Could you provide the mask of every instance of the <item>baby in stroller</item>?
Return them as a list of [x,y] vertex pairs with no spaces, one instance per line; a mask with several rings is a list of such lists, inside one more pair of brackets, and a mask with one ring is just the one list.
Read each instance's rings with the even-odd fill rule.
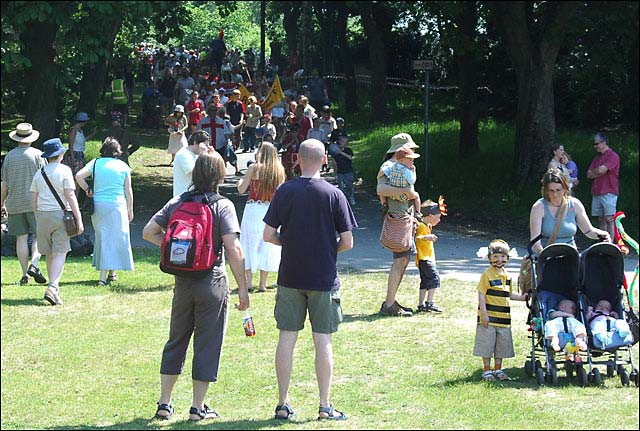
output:
[[567,299],[562,299],[558,304],[558,310],[550,310],[549,314],[549,320],[545,323],[544,328],[545,337],[549,340],[550,346],[557,352],[563,349],[567,355],[566,359],[570,361],[573,353],[575,362],[581,362],[580,350],[584,351],[588,349],[586,342],[587,336],[587,332],[584,324],[575,318],[576,308],[575,302]]
[[618,314],[612,310],[612,306],[610,302],[606,300],[600,300],[596,305],[595,309],[591,306],[587,306],[587,311],[585,316],[592,332],[594,348],[603,349],[607,349],[609,345],[618,346],[629,344],[633,342],[633,338],[628,323],[624,320],[619,318]]

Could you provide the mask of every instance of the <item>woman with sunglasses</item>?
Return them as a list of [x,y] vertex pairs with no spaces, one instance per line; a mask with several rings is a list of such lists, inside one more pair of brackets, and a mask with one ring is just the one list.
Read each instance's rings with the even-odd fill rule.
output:
[[581,201],[571,195],[568,181],[559,169],[549,169],[544,175],[541,181],[542,185],[541,192],[542,198],[537,200],[533,205],[530,214],[530,236],[531,240],[542,234],[542,239],[533,244],[533,252],[540,253],[549,243],[549,239],[552,235],[558,216],[563,217],[556,236],[555,243],[567,243],[576,248],[574,237],[579,227],[586,237],[596,240],[612,241],[608,232],[594,227],[591,223]]

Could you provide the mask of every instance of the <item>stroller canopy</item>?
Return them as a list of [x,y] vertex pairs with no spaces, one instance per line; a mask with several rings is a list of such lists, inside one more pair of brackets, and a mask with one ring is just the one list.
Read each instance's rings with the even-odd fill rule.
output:
[[594,244],[584,251],[580,257],[580,289],[588,299],[589,305],[594,305],[600,300],[605,299],[610,302],[616,311],[621,312],[616,308],[620,302],[622,293],[621,290],[624,280],[624,261],[623,256],[618,247],[611,243],[602,242]]
[[579,255],[577,249],[567,244],[558,244],[547,245],[539,255],[537,273],[538,273],[537,286],[537,290],[543,290],[559,294],[571,299],[577,299],[577,294],[579,283]]

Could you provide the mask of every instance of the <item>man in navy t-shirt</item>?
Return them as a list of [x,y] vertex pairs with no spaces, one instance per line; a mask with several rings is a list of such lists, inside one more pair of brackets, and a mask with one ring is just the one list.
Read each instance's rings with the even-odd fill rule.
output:
[[279,419],[289,419],[294,413],[288,398],[293,352],[299,331],[303,329],[308,309],[317,358],[316,367],[320,398],[319,419],[347,419],[345,414],[333,408],[329,401],[333,362],[331,334],[336,332],[342,319],[339,292],[340,283],[336,267],[337,253],[351,249],[353,245],[352,230],[358,226],[344,193],[320,177],[320,168],[326,161],[324,143],[314,139],[308,139],[301,143],[299,150],[299,161],[302,175],[281,185],[276,191],[264,219],[265,224],[264,241],[283,246],[278,276],[278,290],[274,314],[280,334],[276,355],[276,370],[279,392],[279,401],[274,415]]

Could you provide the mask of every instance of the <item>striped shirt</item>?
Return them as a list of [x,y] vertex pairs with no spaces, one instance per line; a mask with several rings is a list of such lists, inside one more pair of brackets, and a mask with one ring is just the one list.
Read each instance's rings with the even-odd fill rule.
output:
[[[477,291],[485,295],[485,302],[490,326],[503,327],[510,327],[511,322],[510,311],[509,298],[512,291],[512,280],[506,270],[498,270],[491,265],[482,275],[477,287]],[[478,323],[480,323],[482,314],[478,306]]]

